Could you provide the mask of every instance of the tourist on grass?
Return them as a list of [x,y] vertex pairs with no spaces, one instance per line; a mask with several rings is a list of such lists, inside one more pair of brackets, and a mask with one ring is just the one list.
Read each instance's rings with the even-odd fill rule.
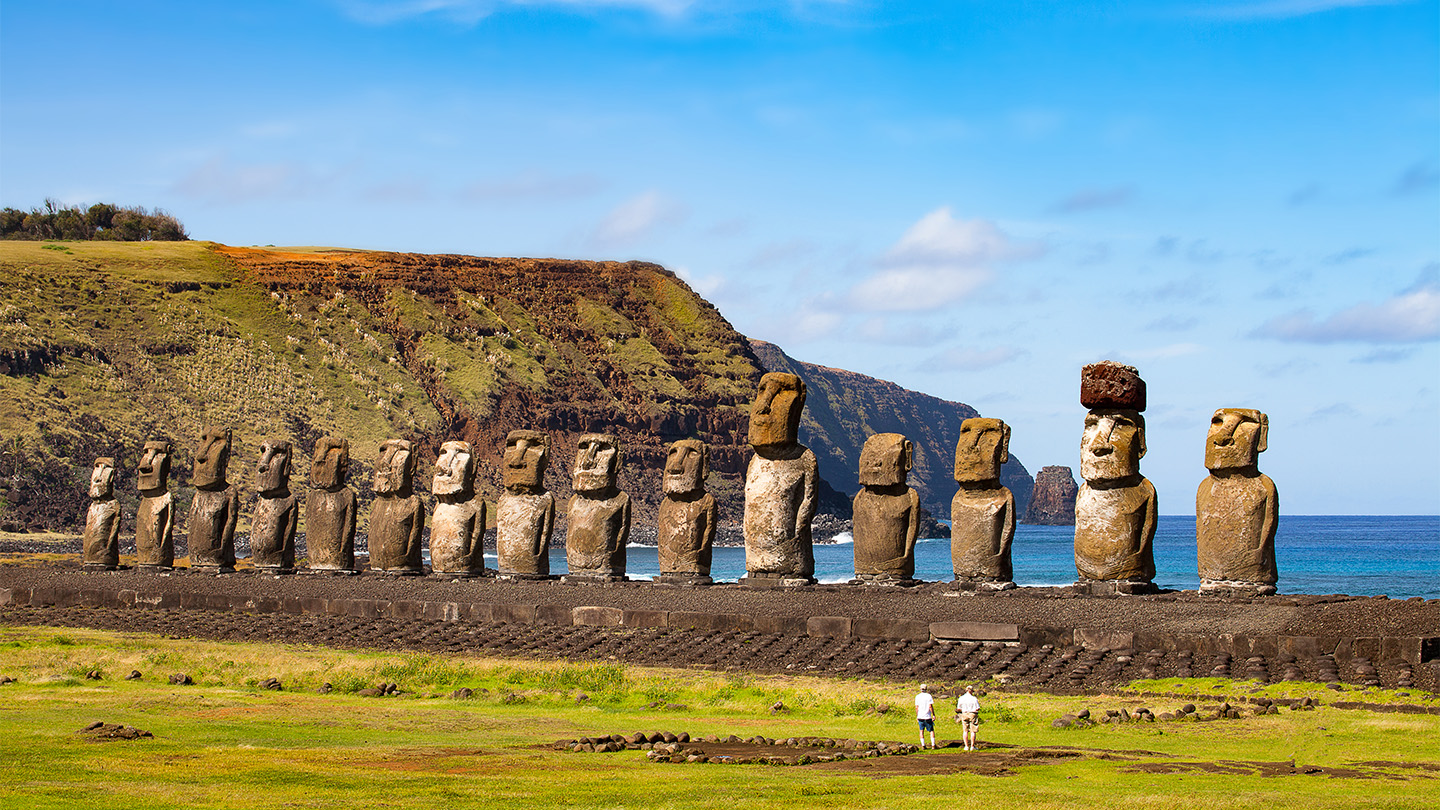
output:
[[921,684],[919,693],[915,696],[915,703],[920,734],[921,748],[925,749],[925,734],[928,730],[930,737],[930,749],[936,748],[934,730],[934,702],[927,685]]
[[956,718],[962,725],[962,736],[965,750],[974,751],[976,730],[979,724],[980,701],[972,692],[972,687],[966,686],[963,694],[958,697],[956,707]]

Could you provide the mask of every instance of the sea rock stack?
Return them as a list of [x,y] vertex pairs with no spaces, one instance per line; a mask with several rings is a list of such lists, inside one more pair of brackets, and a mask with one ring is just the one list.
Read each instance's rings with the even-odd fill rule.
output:
[[1023,523],[1035,525],[1075,525],[1075,504],[1078,488],[1070,466],[1046,466],[1035,476],[1035,485]]

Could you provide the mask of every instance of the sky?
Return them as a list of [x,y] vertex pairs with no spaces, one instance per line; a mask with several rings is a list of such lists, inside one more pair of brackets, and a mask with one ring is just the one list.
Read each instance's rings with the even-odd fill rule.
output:
[[1208,420],[1217,407],[1259,408],[1270,416],[1269,445],[1260,467],[1276,481],[1283,514],[1440,514],[1440,0],[1153,0],[1149,2],[879,2],[875,0],[273,0],[224,3],[71,0],[0,5],[0,206],[106,202],[167,209],[196,237],[234,245],[325,245],[404,251],[654,261],[675,270],[747,336],[777,343],[796,359],[873,375],[1002,418],[1013,427],[1011,450],[1028,468],[1077,464],[1084,411],[1078,400],[1080,367],[1105,358],[1136,365],[1148,385],[1146,476],[1157,486],[1161,514],[1192,514]]

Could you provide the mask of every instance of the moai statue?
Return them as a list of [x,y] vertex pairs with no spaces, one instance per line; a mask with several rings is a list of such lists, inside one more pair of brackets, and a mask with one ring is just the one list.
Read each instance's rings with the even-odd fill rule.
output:
[[371,570],[398,575],[423,575],[422,547],[421,542],[425,521],[424,500],[413,490],[413,479],[416,465],[413,444],[408,440],[392,439],[381,443],[375,469],[373,488],[375,498],[372,507],[368,537]]
[[173,532],[175,520],[173,498],[168,486],[173,448],[169,441],[153,440],[144,443],[142,456],[137,468],[137,487],[141,496],[138,504],[135,525],[137,557],[137,568],[141,570],[172,570],[174,563],[174,547]]
[[357,517],[357,495],[346,483],[350,462],[348,441],[342,438],[324,437],[317,442],[313,456],[310,480],[312,487],[306,498],[306,542],[309,570],[341,573],[355,573],[354,543]]
[[497,565],[499,577],[518,579],[544,579],[549,577],[549,546],[554,523],[555,504],[553,495],[544,488],[544,478],[549,456],[549,437],[543,433],[527,430],[515,430],[508,433],[502,459],[502,483],[506,490],[497,501]]
[[1145,385],[1135,368],[1107,361],[1083,367],[1080,403],[1091,410],[1086,417],[1081,450],[1081,476],[1085,481],[1077,494],[1074,551],[1080,585],[1093,593],[1153,593],[1155,569],[1152,542],[1156,528],[1157,498],[1153,485],[1140,474],[1139,463],[1146,451],[1144,429]]
[[744,529],[747,575],[740,583],[754,587],[813,584],[814,559],[810,525],[817,505],[818,465],[814,453],[798,443],[798,428],[806,394],[805,384],[797,375],[769,372],[762,377],[756,399],[751,408],[748,439],[755,453],[748,467],[745,488]]
[[290,490],[292,446],[288,441],[270,440],[263,443],[256,471],[257,500],[251,528],[251,557],[255,568],[274,573],[293,573],[296,565],[295,539],[298,521],[299,500]]
[[579,437],[572,484],[575,493],[569,500],[567,507],[566,555],[569,573],[565,579],[577,581],[625,581],[626,555],[631,523],[631,505],[629,495],[618,488],[618,477],[621,455],[616,437],[609,434],[586,434]]
[[1201,593],[1240,593],[1262,595],[1275,594],[1278,576],[1274,544],[1278,523],[1278,494],[1272,479],[1258,471],[1258,454],[1267,448],[1268,416],[1255,409],[1223,408],[1215,412],[1206,438],[1205,465],[1211,473],[1198,487],[1196,502],[1198,563]]
[[191,483],[197,488],[188,517],[188,543],[191,569],[216,570],[221,573],[233,572],[235,565],[234,534],[239,512],[239,492],[227,481],[226,476],[232,438],[230,429],[207,426],[202,429],[193,464]]
[[475,466],[472,445],[463,441],[446,441],[441,447],[432,481],[432,492],[435,498],[431,523],[430,554],[433,573],[465,577],[484,575],[483,549],[486,526],[486,507],[484,499],[477,496],[474,489]]
[[1007,461],[1010,427],[1000,419],[978,418],[964,419],[955,454],[954,477],[960,487],[951,504],[952,542],[952,563],[956,585],[964,589],[1003,590],[1014,588],[1011,549],[1016,524],[1015,503],[1011,491],[1000,483],[1001,466]]
[[705,480],[709,470],[709,446],[700,440],[687,439],[674,442],[669,447],[662,477],[663,499],[659,507],[657,522],[657,539],[660,574],[654,581],[671,584],[706,585],[713,583],[710,575],[717,511],[714,497],[705,490]]
[[859,464],[859,482],[863,488],[853,498],[853,549],[856,584],[910,585],[916,583],[914,554],[920,519],[920,506],[917,492],[906,483],[913,464],[913,443],[899,433],[883,433],[870,436],[863,446]]
[[83,565],[85,569],[112,570],[118,568],[119,554],[119,534],[121,526],[121,511],[114,493],[115,464],[113,457],[96,458],[92,471],[88,493],[92,501],[87,513],[83,539]]

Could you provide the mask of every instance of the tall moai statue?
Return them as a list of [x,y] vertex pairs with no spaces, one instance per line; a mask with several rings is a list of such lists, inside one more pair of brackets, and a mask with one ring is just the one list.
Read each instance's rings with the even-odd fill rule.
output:
[[1278,576],[1274,543],[1279,521],[1278,494],[1272,479],[1258,471],[1258,454],[1267,448],[1268,416],[1255,409],[1224,408],[1215,411],[1207,434],[1204,463],[1211,473],[1199,486],[1196,499],[1197,553],[1201,593],[1275,594]]
[[565,579],[573,581],[620,581],[625,579],[627,546],[631,525],[631,504],[629,495],[618,488],[618,473],[622,457],[616,436],[591,433],[579,437],[572,481],[574,492],[567,505],[566,555],[569,573]]
[[135,529],[137,556],[137,568],[141,570],[171,570],[174,565],[174,546],[173,533],[175,521],[173,497],[168,487],[173,447],[169,441],[151,440],[144,444],[141,459],[137,467],[137,487],[140,497],[137,509]]
[[705,479],[709,471],[709,447],[704,441],[692,439],[674,441],[669,447],[662,477],[663,498],[658,510],[657,523],[657,540],[660,575],[654,578],[656,582],[686,585],[707,585],[713,582],[710,576],[717,512],[715,498],[705,490]]
[[115,463],[113,457],[96,458],[91,474],[88,493],[92,501],[87,511],[83,540],[83,568],[95,570],[113,570],[119,567],[119,534],[121,526],[121,509],[114,493]]
[[908,485],[908,474],[913,466],[913,443],[897,432],[871,435],[862,447],[858,478],[862,488],[854,497],[852,523],[854,566],[857,584],[907,585],[916,583],[914,554],[920,519],[919,493]]
[[422,539],[425,522],[425,507],[421,496],[414,491],[413,481],[416,464],[413,444],[408,440],[392,439],[381,443],[375,469],[373,488],[375,494],[368,533],[368,543],[371,570],[394,575],[423,575]]
[[432,573],[464,577],[479,576],[485,573],[483,553],[486,524],[486,505],[484,499],[476,495],[474,486],[475,468],[473,447],[466,441],[447,441],[442,446],[435,465],[431,491],[435,499],[431,523],[430,552]]
[[1134,367],[1106,361],[1083,367],[1080,402],[1090,410],[1086,417],[1081,449],[1081,476],[1085,482],[1077,494],[1074,551],[1080,586],[1093,593],[1153,593],[1155,569],[1152,544],[1157,522],[1157,496],[1153,485],[1140,474],[1139,461],[1146,453],[1143,412],[1146,404],[1145,384]]
[[515,430],[508,433],[502,457],[502,483],[506,490],[497,501],[497,566],[499,577],[516,579],[544,579],[550,576],[549,547],[554,524],[555,504],[553,495],[544,488],[544,475],[548,465],[550,443],[548,435],[530,430]]
[[296,566],[296,552],[295,543],[299,510],[299,499],[289,490],[292,462],[292,444],[282,440],[266,440],[262,445],[256,469],[257,499],[251,527],[251,557],[255,568],[272,573],[292,573]]
[[187,521],[190,564],[192,569],[211,570],[223,573],[233,572],[235,567],[234,533],[239,513],[239,492],[228,482],[226,477],[232,439],[231,429],[207,426],[202,431],[193,462],[191,482],[196,488]]
[[814,558],[811,530],[817,504],[818,466],[815,454],[798,442],[798,429],[806,395],[805,384],[797,375],[771,372],[763,375],[750,415],[748,439],[755,453],[747,468],[743,530],[745,538],[747,575],[740,583],[754,587],[765,587],[814,584]]
[[310,477],[312,488],[306,497],[306,543],[309,570],[354,574],[355,570],[354,544],[357,518],[357,495],[346,483],[350,464],[349,444],[345,438],[323,437],[315,444]]
[[952,547],[952,563],[956,585],[964,589],[1003,590],[1014,588],[1011,552],[1016,523],[1015,501],[1012,492],[1000,483],[1001,466],[1007,461],[1011,429],[1003,420],[977,417],[963,420],[955,454],[954,478],[960,487],[951,503]]

